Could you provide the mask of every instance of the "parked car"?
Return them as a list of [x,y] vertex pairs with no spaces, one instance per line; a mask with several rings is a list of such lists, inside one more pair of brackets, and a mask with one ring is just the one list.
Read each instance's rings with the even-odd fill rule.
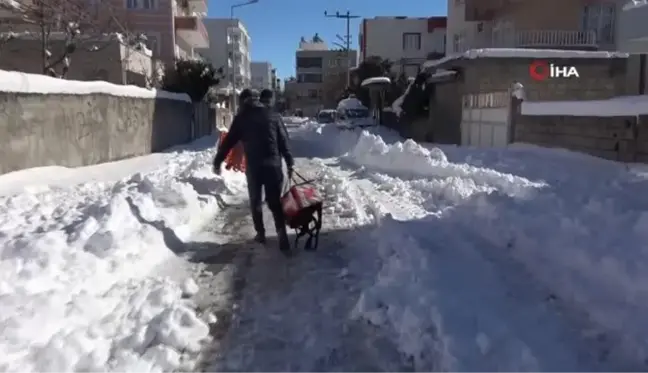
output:
[[322,123],[334,123],[337,119],[337,114],[336,110],[328,109],[324,109],[326,110],[320,110],[317,114],[316,116],[317,122]]

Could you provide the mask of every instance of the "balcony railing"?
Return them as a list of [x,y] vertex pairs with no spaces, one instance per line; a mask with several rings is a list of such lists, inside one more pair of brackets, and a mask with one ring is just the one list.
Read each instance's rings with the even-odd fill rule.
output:
[[200,17],[194,16],[175,16],[175,23],[176,33],[194,47],[199,47],[204,48],[209,47],[209,37],[205,26]]
[[550,30],[521,30],[512,32],[502,32],[500,37],[496,32],[486,36],[479,34],[470,35],[459,42],[454,48],[456,53],[461,53],[471,49],[488,48],[518,48],[541,49],[563,49],[586,50],[598,49],[598,45],[595,31]]

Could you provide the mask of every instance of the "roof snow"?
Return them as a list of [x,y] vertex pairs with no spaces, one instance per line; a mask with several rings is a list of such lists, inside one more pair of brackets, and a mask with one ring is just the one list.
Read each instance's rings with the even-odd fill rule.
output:
[[361,86],[364,86],[372,84],[391,84],[391,80],[387,77],[371,77],[373,78],[368,78],[364,80],[361,84]]
[[423,63],[423,68],[427,69],[455,59],[498,58],[510,58],[514,57],[523,58],[628,58],[628,53],[601,51],[587,51],[565,50],[539,49],[513,48],[487,48],[483,49],[472,49],[460,54],[451,55],[441,59],[435,60],[430,60]]
[[648,6],[648,0],[631,0],[623,6],[622,10],[625,11],[645,6]]

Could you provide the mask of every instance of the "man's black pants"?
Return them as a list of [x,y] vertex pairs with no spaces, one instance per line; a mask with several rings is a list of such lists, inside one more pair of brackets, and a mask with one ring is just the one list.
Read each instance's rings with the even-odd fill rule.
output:
[[271,167],[261,167],[257,169],[248,168],[246,171],[249,199],[253,222],[257,234],[265,234],[265,229],[263,221],[262,206],[262,191],[264,191],[267,205],[273,215],[277,235],[280,237],[288,233],[286,231],[285,219],[281,204],[281,196],[283,184],[283,175],[281,167]]

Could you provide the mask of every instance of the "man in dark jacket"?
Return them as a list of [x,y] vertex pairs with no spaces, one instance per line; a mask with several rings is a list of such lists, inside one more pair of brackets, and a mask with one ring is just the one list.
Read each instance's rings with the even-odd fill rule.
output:
[[[273,95],[274,95],[272,90],[265,88],[267,89],[263,89],[260,93],[260,102],[269,107],[271,110],[275,111],[273,107]],[[285,132],[286,137],[289,138],[288,131],[284,121],[283,120],[279,114],[278,117],[282,127]]]
[[266,202],[273,215],[276,230],[279,240],[279,248],[285,254],[289,255],[291,251],[286,229],[286,224],[280,200],[283,182],[282,163],[280,158],[284,157],[288,170],[288,175],[291,176],[294,162],[288,146],[288,141],[281,124],[281,118],[270,109],[261,103],[257,92],[247,89],[240,94],[241,109],[235,116],[228,133],[220,147],[214,160],[214,172],[219,173],[221,165],[229,152],[240,140],[243,144],[246,158],[246,174],[250,204],[254,227],[256,232],[255,241],[265,244],[265,232],[262,213],[262,188],[265,192]]

